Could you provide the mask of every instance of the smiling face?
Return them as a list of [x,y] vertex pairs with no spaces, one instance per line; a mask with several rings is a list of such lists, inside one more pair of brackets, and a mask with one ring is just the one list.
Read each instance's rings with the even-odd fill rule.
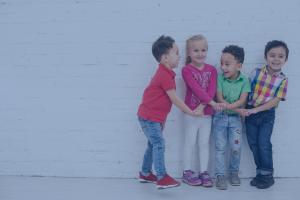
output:
[[282,68],[286,61],[286,50],[282,47],[276,47],[269,50],[266,55],[266,60],[269,72],[272,74],[272,73],[281,71]]
[[203,66],[207,56],[208,47],[207,45],[207,41],[203,39],[197,39],[199,40],[194,40],[190,41],[188,45],[187,54],[190,58],[191,60],[191,64],[197,67],[201,67]]
[[242,64],[238,62],[232,54],[227,53],[223,53],[221,57],[221,69],[223,73],[224,77],[232,80],[236,79],[239,75],[239,74]]

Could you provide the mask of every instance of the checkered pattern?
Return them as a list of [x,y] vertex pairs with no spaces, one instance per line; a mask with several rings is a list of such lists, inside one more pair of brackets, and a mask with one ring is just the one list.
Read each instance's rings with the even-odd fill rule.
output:
[[277,97],[283,100],[285,100],[286,92],[287,94],[287,89],[288,81],[286,76],[281,72],[276,73],[272,75],[268,74],[267,71],[267,66],[263,66],[262,68],[255,69],[250,78],[251,78],[251,92],[249,96],[249,99],[248,104],[253,106],[256,107],[261,105],[267,102],[275,97]]

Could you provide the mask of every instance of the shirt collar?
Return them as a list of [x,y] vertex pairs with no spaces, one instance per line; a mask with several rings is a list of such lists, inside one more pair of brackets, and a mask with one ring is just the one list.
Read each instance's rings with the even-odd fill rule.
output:
[[160,63],[159,66],[159,70],[162,70],[166,72],[172,76],[173,77],[175,77],[176,73],[171,69],[168,68],[164,65]]
[[233,80],[232,80],[228,78],[227,78],[222,74],[223,79],[228,81],[231,82],[236,82],[241,80],[242,78],[243,80],[242,74],[240,71],[239,74],[237,78]]
[[[262,71],[266,74],[270,75],[268,72],[268,68],[266,64],[264,67],[263,65]],[[279,72],[275,72],[271,75],[277,77],[281,75],[282,73],[280,70]]]

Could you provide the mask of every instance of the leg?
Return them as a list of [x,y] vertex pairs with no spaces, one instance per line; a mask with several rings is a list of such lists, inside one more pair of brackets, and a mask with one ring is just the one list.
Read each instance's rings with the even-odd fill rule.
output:
[[184,135],[184,149],[183,158],[184,170],[192,170],[193,166],[193,153],[195,149],[197,135],[198,129],[197,119],[193,117],[186,115],[184,117],[184,124],[185,128]]
[[208,171],[209,155],[209,140],[211,132],[211,128],[212,118],[210,117],[204,117],[200,119],[200,124],[198,141],[199,151],[200,169],[201,172]]
[[153,157],[152,156],[153,147],[149,141],[147,143],[147,148],[144,154],[143,162],[142,167],[142,173],[147,176],[152,170]]
[[219,175],[224,175],[225,173],[225,154],[227,143],[227,117],[221,113],[218,113],[214,116],[213,121],[213,132],[215,143],[215,154],[216,165],[215,167],[217,177]]
[[245,121],[246,129],[246,134],[248,143],[251,150],[253,154],[253,156],[256,166],[257,174],[259,174],[260,165],[260,159],[258,145],[258,139],[259,129],[257,121],[258,121],[259,116],[260,115],[256,114],[248,117],[247,116]]
[[229,137],[230,151],[229,170],[231,172],[237,172],[239,171],[240,159],[241,150],[242,134],[242,124],[240,116],[230,116],[230,123],[228,133]]
[[199,148],[200,171],[201,172],[199,175],[200,178],[202,183],[202,186],[207,187],[212,187],[213,185],[212,179],[211,178],[208,172],[209,152],[209,140],[211,133],[211,129],[212,117],[210,116],[205,116],[207,117],[200,118],[199,125],[200,125],[199,130],[198,144]]
[[150,153],[151,147],[152,145],[152,158],[154,163],[154,167],[157,175],[159,179],[160,178],[163,177],[166,173],[164,156],[165,148],[165,143],[164,139],[162,135],[162,127],[160,123],[147,120],[146,120],[139,118],[140,123],[143,131],[148,140],[149,144],[147,149],[145,153],[143,164],[143,168],[148,169],[149,169],[150,162],[152,164]]
[[264,175],[273,175],[273,166],[272,147],[271,138],[274,124],[275,116],[275,112],[273,111],[268,111],[264,113],[262,122],[260,126],[258,141],[258,145],[260,158],[261,164],[261,174]]
[[229,129],[228,131],[230,148],[229,165],[229,181],[231,185],[235,186],[239,186],[241,183],[240,179],[238,174],[239,174],[240,157],[241,153],[242,133],[242,124],[241,117],[239,116],[229,116]]

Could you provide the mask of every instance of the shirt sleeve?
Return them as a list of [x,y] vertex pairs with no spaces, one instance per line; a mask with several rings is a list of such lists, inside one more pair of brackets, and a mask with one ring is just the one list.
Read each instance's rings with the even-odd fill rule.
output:
[[166,91],[173,89],[176,89],[175,79],[170,76],[166,74],[165,74],[161,76],[160,79],[160,85],[163,90]]
[[247,93],[251,92],[251,88],[249,79],[246,77],[244,79],[243,89],[242,87],[242,93]]
[[183,68],[182,71],[182,76],[186,84],[192,91],[197,97],[201,102],[202,103],[206,104],[210,102],[212,99],[207,92],[203,90],[194,78],[193,75],[189,69],[185,68]]
[[281,99],[283,101],[287,99],[285,98],[287,93],[287,89],[288,81],[287,79],[284,79],[281,83],[279,87],[278,88],[275,93],[275,97],[277,97]]

